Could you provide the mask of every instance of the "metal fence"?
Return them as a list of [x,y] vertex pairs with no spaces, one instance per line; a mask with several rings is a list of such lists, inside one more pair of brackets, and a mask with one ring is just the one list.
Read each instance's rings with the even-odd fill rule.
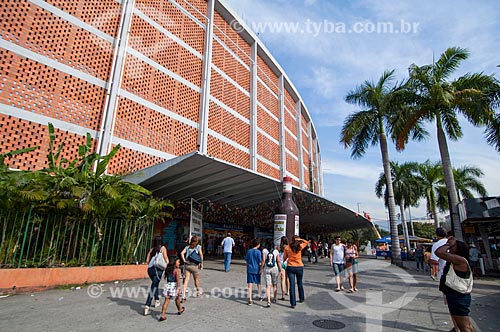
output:
[[71,219],[62,215],[41,215],[30,210],[26,212],[14,212],[0,213],[0,267],[7,268],[40,267],[84,266],[133,264],[144,262],[152,242],[153,230],[154,225],[127,220],[109,219],[97,225],[96,222]]

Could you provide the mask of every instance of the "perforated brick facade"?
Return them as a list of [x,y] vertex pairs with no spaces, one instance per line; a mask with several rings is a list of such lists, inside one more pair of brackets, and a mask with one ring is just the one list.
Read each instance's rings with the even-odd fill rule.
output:
[[76,157],[76,146],[84,143],[86,132],[91,134],[96,151],[104,155],[119,143],[122,147],[110,164],[108,172],[115,174],[127,174],[194,151],[200,152],[246,169],[250,169],[278,180],[283,176],[291,176],[295,185],[309,190],[314,182],[314,191],[320,194],[319,147],[310,117],[299,95],[277,62],[254,34],[246,29],[245,22],[235,25],[233,21],[239,19],[222,4],[203,0],[138,0],[132,1],[101,0],[3,0],[0,6],[0,153],[32,146],[41,146],[38,150],[7,160],[11,168],[35,170],[45,167],[48,144],[47,122],[54,123],[58,142],[66,141],[63,157],[71,159]]

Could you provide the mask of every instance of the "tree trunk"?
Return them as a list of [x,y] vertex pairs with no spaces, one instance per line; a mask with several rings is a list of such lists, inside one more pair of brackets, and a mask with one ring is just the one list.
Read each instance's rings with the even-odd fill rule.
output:
[[439,226],[440,228],[437,212],[438,214],[436,198],[434,198],[434,202],[432,206],[432,212],[434,220],[435,228],[437,229]]
[[397,224],[396,211],[396,207],[392,182],[392,178],[390,168],[390,164],[388,151],[387,140],[385,133],[382,128],[382,131],[379,136],[380,146],[382,157],[384,172],[386,179],[388,198],[389,219],[390,225],[391,243],[392,263],[400,266],[402,265],[401,256],[401,251],[399,243]]
[[408,255],[410,251],[410,245],[408,229],[407,224],[405,218],[404,204],[404,200],[402,199],[399,203],[400,209],[402,226],[404,238],[404,243],[406,247],[407,257],[408,259]]
[[[446,137],[442,127],[441,121],[438,115],[437,118],[437,134],[438,142],[441,158],[442,165],[444,173],[444,178],[447,189],[450,209],[450,213],[451,223],[455,238],[458,240],[463,241],[463,237],[461,224],[459,219],[458,210],[458,197],[455,183],[452,169],[451,160],[449,153]],[[435,217],[437,220],[437,215]]]
[[410,223],[412,236],[415,236],[414,229],[414,227],[411,215],[411,211],[410,207],[408,207],[409,211],[409,217],[410,221],[409,221]]

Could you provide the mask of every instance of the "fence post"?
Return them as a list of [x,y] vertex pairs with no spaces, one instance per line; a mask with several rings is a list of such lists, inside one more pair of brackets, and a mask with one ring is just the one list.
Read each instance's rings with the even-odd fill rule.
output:
[[30,205],[29,214],[28,212],[28,217],[26,225],[21,248],[21,252],[19,257],[18,268],[22,267],[21,266],[22,258],[24,250],[25,243],[28,229],[30,221],[32,209],[32,205]]

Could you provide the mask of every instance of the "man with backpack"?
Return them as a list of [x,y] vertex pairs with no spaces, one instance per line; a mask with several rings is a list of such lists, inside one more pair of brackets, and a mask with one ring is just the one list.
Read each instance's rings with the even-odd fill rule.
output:
[[264,248],[262,251],[262,266],[266,282],[266,286],[267,308],[271,307],[271,284],[273,287],[273,303],[276,303],[278,288],[277,290],[277,285],[280,280],[281,265],[279,251],[276,249],[272,250],[272,249],[269,250]]

